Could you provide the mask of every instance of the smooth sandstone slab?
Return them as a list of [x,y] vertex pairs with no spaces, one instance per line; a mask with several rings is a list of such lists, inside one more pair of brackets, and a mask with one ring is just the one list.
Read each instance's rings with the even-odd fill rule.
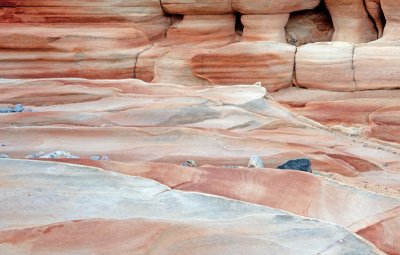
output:
[[375,89],[393,89],[400,88],[400,42],[378,42],[376,43],[364,44],[355,46],[354,57],[354,66],[355,78],[357,83],[357,87],[362,90]]
[[21,78],[64,77],[107,78],[132,78],[136,59],[139,53],[149,47],[149,41],[146,35],[140,31],[128,26],[108,26],[90,25],[72,28],[64,25],[49,26],[45,25],[15,25],[11,26],[3,23],[0,30],[0,78]]
[[86,24],[102,23],[103,25],[107,25],[113,24],[117,25],[124,24],[132,26],[146,34],[150,40],[157,40],[164,36],[166,30],[170,24],[169,18],[165,17],[162,9],[159,0],[138,1],[139,0],[121,1],[116,1],[102,0],[86,2],[70,1],[47,1],[39,0],[37,1],[2,1],[0,9],[0,23],[62,24],[69,24],[71,29],[77,26],[82,26]]
[[[157,84],[149,84],[136,80],[121,80],[45,79],[39,80],[2,82],[1,101],[14,104],[23,102],[27,108],[31,108],[33,112],[3,115],[1,120],[5,142],[4,153],[8,153],[13,157],[23,157],[37,151],[69,150],[77,155],[88,157],[94,154],[106,154],[115,159],[126,161],[138,160],[170,162],[179,164],[191,158],[207,164],[226,165],[247,165],[249,157],[255,154],[262,156],[269,167],[275,167],[285,162],[289,158],[299,158],[308,157],[312,160],[315,170],[338,173],[348,176],[356,176],[359,171],[376,171],[393,167],[400,159],[388,148],[384,151],[379,150],[372,143],[370,149],[365,147],[365,141],[355,144],[352,138],[324,130],[315,127],[316,123],[296,115],[273,101],[262,100],[266,90],[258,86],[197,87]],[[67,144],[56,142],[57,139],[75,141],[72,134],[66,131],[74,125],[76,133],[83,132],[78,144]],[[190,139],[191,147],[180,143],[178,139],[171,141],[167,135],[175,128],[176,134],[181,134],[183,139]],[[87,146],[87,150],[82,144],[92,142],[93,136],[98,138],[95,142],[103,146]],[[40,148],[28,142],[36,139],[46,141]],[[16,127],[24,127],[15,133],[6,131],[8,127],[12,127],[11,122]],[[22,146],[12,143],[13,139],[25,139],[26,143]],[[58,131],[45,135],[46,124]],[[130,147],[125,147],[121,140],[129,142],[135,135]],[[170,153],[174,150],[174,156],[167,156],[169,146]],[[158,144],[158,150],[153,150],[154,142]],[[199,149],[208,144],[210,149]],[[218,130],[222,127],[231,131]],[[118,147],[125,148],[122,153]],[[98,137],[107,137],[106,141]],[[135,147],[136,141],[141,146]]]
[[195,75],[204,79],[213,84],[227,85],[236,84],[253,84],[260,81],[263,86],[272,91],[287,87],[291,85],[294,63],[295,47],[290,45],[272,42],[240,42],[215,50],[211,50],[206,53],[196,55],[192,59],[192,70]]
[[397,134],[399,129],[399,118],[400,90],[369,90],[350,92],[327,91],[321,90],[309,90],[292,87],[272,94],[273,98],[282,103],[288,106],[291,110],[325,125],[329,126],[333,129],[341,128],[353,132],[355,136],[362,136],[392,143],[391,146],[398,147],[399,141]]
[[[260,86],[241,85],[228,87],[224,86],[212,86],[204,87],[202,86],[192,87],[181,85],[154,83],[149,84],[140,80],[132,79],[104,80],[78,79],[55,79],[18,80],[0,80],[0,88],[4,93],[0,94],[0,101],[4,103],[24,102],[29,106],[48,106],[57,105],[61,107],[66,104],[77,104],[79,110],[79,103],[96,103],[96,100],[123,95],[139,97],[160,98],[182,97],[191,96],[213,101],[219,104],[232,104],[236,105],[245,104],[255,100],[262,99],[265,95],[265,89]],[[105,111],[104,107],[108,106],[102,103],[99,109]],[[138,106],[147,107],[142,101]],[[180,105],[186,102],[179,101]]]
[[308,103],[313,102],[333,101],[346,100],[350,101],[353,99],[378,99],[382,101],[389,100],[397,100],[400,96],[400,90],[369,90],[349,92],[332,91],[320,90],[309,90],[295,87],[291,87],[274,93],[272,95],[274,99],[283,104],[296,107],[300,107],[304,106]]
[[[381,226],[383,222],[391,222],[393,217],[400,217],[400,199],[391,198],[336,183],[323,178],[295,171],[287,171],[268,169],[228,168],[204,166],[197,168],[188,168],[165,164],[143,163],[127,164],[114,162],[78,160],[77,164],[86,164],[129,175],[153,179],[174,189],[212,194],[280,209],[301,215],[335,223],[346,227],[355,232],[362,231],[368,227],[370,235],[375,237],[367,239],[383,250],[395,249],[400,252],[400,245],[396,240],[396,232],[397,226],[390,226],[383,223],[384,229],[378,229],[377,233],[386,232],[385,242],[375,234],[373,226]],[[353,203],[357,203],[359,210],[354,211]]]
[[[304,241],[305,237],[300,237],[294,232],[307,229],[299,223],[292,223],[296,230],[292,230],[286,226],[288,220],[283,217],[262,217],[256,216],[239,219],[235,222],[227,221],[182,221],[178,222],[174,221],[141,219],[117,220],[88,220],[65,222],[19,230],[0,231],[0,241],[7,254],[19,254],[28,252],[32,254],[68,253],[72,250],[78,252],[86,252],[98,254],[167,254],[190,254],[201,255],[205,254],[230,255],[237,255],[249,253],[256,255],[275,254],[313,254],[317,253],[324,254],[330,254],[351,252],[353,254],[382,254],[377,250],[353,236],[348,236],[342,239],[346,244],[337,243],[320,253],[315,247],[300,251],[296,242]],[[332,235],[333,231],[315,227],[314,234],[321,233]],[[54,241],[62,240],[62,245],[54,245]],[[337,232],[333,237],[342,237]],[[312,242],[304,242],[308,245],[313,246]],[[290,242],[279,240],[287,238]],[[315,224],[311,224],[307,228],[312,228]],[[277,238],[277,232],[283,233]],[[318,247],[323,247],[324,243]]]
[[59,77],[110,78],[133,78],[138,55],[151,46],[151,44],[165,37],[166,30],[170,25],[170,18],[165,16],[161,7],[159,0],[142,1],[138,0],[122,1],[97,0],[88,2],[76,1],[54,1],[44,0],[32,1],[28,0],[18,1],[2,1],[0,9],[0,46],[1,50],[0,73],[0,78],[36,78]]
[[296,68],[295,81],[296,85],[312,89],[318,89],[340,91],[353,91],[357,90],[353,69],[353,55],[354,45],[349,43],[341,42],[328,42],[324,43],[319,43],[309,44],[298,47],[296,55]]
[[[341,124],[350,126],[353,125],[370,125],[370,115],[381,109],[389,106],[398,104],[400,102],[395,99],[350,99],[348,100],[322,101],[323,102],[310,102],[304,107],[298,109],[295,111],[307,117],[329,126]],[[346,111],[352,114],[344,114]]]
[[[265,254],[265,248],[273,243],[279,243],[272,246],[275,251],[270,254],[283,252],[291,254],[313,254],[317,253],[332,254],[347,252],[354,254],[381,254],[376,248],[340,226],[299,217],[274,209],[202,194],[173,191],[154,181],[107,172],[95,168],[81,167],[59,163],[5,160],[0,173],[3,183],[8,183],[1,191],[2,205],[6,205],[5,211],[0,211],[1,216],[0,227],[5,230],[0,232],[0,249],[8,253],[17,254],[31,248],[34,255],[61,249],[80,251],[97,250],[101,248],[108,250],[110,241],[118,253],[125,251],[128,247],[140,255],[147,250],[160,254],[153,249],[159,249],[163,252],[167,249],[186,251],[190,254],[202,254],[208,246],[218,254],[232,254],[232,245],[225,246],[223,240],[236,243],[233,255],[250,248],[256,254]],[[171,224],[176,228],[186,230],[170,235],[167,239],[160,240],[161,234],[172,231]],[[52,246],[48,241],[60,239],[63,235],[63,246]],[[189,237],[199,242],[190,242],[183,246],[176,243]],[[72,234],[76,228],[84,228],[80,234]],[[135,238],[137,234],[130,235],[134,231],[141,234],[141,239]],[[29,185],[21,185],[21,182],[29,180]],[[301,235],[296,234],[301,229],[305,232]],[[53,223],[58,223],[51,226],[41,226]],[[99,241],[101,246],[94,246]],[[131,238],[137,241],[130,243]],[[94,232],[88,235],[86,231]]]

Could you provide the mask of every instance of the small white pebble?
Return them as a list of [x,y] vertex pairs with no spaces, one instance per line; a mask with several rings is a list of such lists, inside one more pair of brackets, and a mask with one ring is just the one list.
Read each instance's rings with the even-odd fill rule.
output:
[[256,155],[251,157],[248,164],[248,168],[264,168],[264,164],[262,158]]

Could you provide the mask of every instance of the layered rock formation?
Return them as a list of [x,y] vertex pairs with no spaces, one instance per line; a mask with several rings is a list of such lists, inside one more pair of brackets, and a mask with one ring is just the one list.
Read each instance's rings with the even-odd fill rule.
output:
[[[33,153],[64,150],[83,159],[64,159],[71,163],[95,166],[127,176],[140,176],[158,181],[174,189],[212,194],[285,210],[300,215],[316,218],[344,226],[365,237],[384,251],[399,250],[395,231],[390,234],[391,225],[382,223],[398,217],[400,200],[395,198],[400,193],[400,185],[387,180],[399,180],[399,173],[397,169],[400,164],[399,151],[392,147],[338,134],[328,128],[290,112],[275,102],[263,99],[266,90],[259,86],[207,87],[193,87],[158,84],[147,84],[136,80],[107,81],[53,79],[49,80],[9,81],[1,83],[3,102],[12,103],[23,100],[31,111],[3,115],[0,120],[0,138],[3,144],[2,151],[12,158],[22,158]],[[275,168],[289,159],[300,158],[311,158],[314,173],[347,175],[349,186],[344,186],[320,177],[294,171],[250,169],[245,168],[251,155],[258,155],[265,161],[265,167]],[[362,181],[374,186],[367,188],[382,195],[377,195],[353,189]],[[201,168],[190,168],[176,166],[189,159],[194,160]],[[24,219],[24,228],[50,224],[58,221],[45,221],[33,224]],[[95,155],[106,155],[111,161],[95,161],[88,159]],[[366,205],[358,215],[353,210],[353,203]],[[9,168],[14,170],[19,163],[10,160]],[[21,224],[20,220],[6,220],[7,224]],[[385,231],[385,242],[378,238],[380,231]],[[385,118],[375,119],[375,123],[385,123]],[[64,217],[62,221],[77,220]],[[299,193],[307,182],[307,189]],[[112,217],[96,215],[103,218],[116,219]],[[148,216],[154,214],[145,210]],[[15,142],[22,139],[24,144]],[[45,96],[40,100],[39,94]],[[95,204],[101,200],[94,199]],[[22,208],[26,206],[14,205]]]
[[163,38],[166,30],[170,24],[169,19],[164,16],[159,0],[141,1],[111,1],[105,0],[89,1],[25,1],[0,1],[0,47],[1,53],[0,78],[63,77],[108,78],[130,78],[134,77],[134,71],[138,54],[150,46],[153,41]]
[[[139,254],[176,254],[180,253],[193,254],[240,254],[250,251],[254,254],[265,254],[265,250],[274,253],[298,254],[299,250],[303,254],[361,252],[365,254],[381,254],[373,246],[341,227],[327,223],[298,217],[273,209],[222,198],[193,193],[174,191],[154,181],[104,172],[99,169],[51,163],[3,160],[2,180],[8,183],[7,188],[2,190],[2,198],[13,199],[9,194],[16,198],[19,203],[7,203],[3,201],[9,211],[16,211],[11,215],[2,214],[2,219],[9,219],[0,226],[7,229],[0,232],[0,249],[7,254],[29,253],[33,254],[81,252],[103,254],[109,253],[118,254],[132,253]],[[15,179],[14,175],[25,176],[30,185],[21,190],[20,186],[21,178]],[[29,198],[24,200],[19,199],[21,194],[29,194]],[[68,185],[64,183],[63,175],[69,175]],[[40,216],[32,217],[26,216],[36,212]],[[298,235],[299,230],[311,235]],[[82,188],[81,183],[86,182],[86,187]],[[47,199],[36,199],[44,195]],[[102,192],[97,192],[100,187]],[[62,244],[57,242],[62,239]]]
[[[95,78],[137,78],[150,82],[179,83],[184,80],[187,85],[234,84],[260,82],[271,91],[283,88],[293,83],[302,87],[341,91],[398,88],[399,73],[395,70],[399,69],[398,48],[398,3],[394,1],[361,0],[353,1],[325,1],[309,0],[276,2],[268,0],[252,2],[236,0],[220,1],[217,5],[211,1],[198,1],[172,0],[143,2],[136,0],[114,3],[104,0],[88,3],[63,2],[47,3],[23,1],[19,3],[8,1],[1,6],[1,47],[2,52],[0,78],[11,78],[72,77]],[[274,42],[287,43],[299,46],[304,44],[333,40],[333,44],[312,44],[298,48],[297,61],[282,62],[285,67],[283,83],[281,71],[271,73],[271,68],[265,67],[269,80],[260,72],[245,72],[239,67],[225,68],[230,63],[217,59],[221,56],[236,58],[235,53],[229,53],[228,46],[233,50],[243,47],[235,42]],[[209,75],[199,71],[198,58],[220,69]],[[248,68],[256,70],[260,68],[259,64],[246,60],[254,57],[252,52],[245,55],[243,49],[243,58]],[[372,72],[378,58],[385,73]],[[261,66],[281,66],[272,58],[268,58],[267,63]],[[313,72],[326,65],[330,65],[328,71]],[[292,80],[287,78],[295,69],[296,73]],[[268,50],[260,53],[269,55]],[[339,76],[344,78],[333,79]]]
[[[400,86],[399,3],[395,0],[320,1],[164,0],[84,1],[44,0],[0,1],[0,205],[0,254],[127,254],[400,254]],[[312,170],[306,172],[277,169],[281,165],[296,159],[311,163]]]

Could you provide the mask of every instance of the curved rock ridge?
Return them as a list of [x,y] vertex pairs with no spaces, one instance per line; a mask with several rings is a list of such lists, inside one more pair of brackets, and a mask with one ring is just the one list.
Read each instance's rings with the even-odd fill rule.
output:
[[[293,237],[296,233],[286,226],[288,220],[280,216],[259,217],[254,216],[250,218],[240,219],[234,222],[228,221],[190,221],[190,222],[142,219],[118,220],[84,220],[58,223],[28,229],[4,231],[0,232],[0,242],[13,242],[6,251],[10,254],[20,254],[28,251],[32,254],[45,254],[57,252],[81,251],[99,254],[172,254],[241,254],[249,252],[253,254],[277,254],[281,253],[290,254],[316,254],[317,249],[306,247],[314,243],[309,242],[305,245],[299,247],[296,242],[299,238],[303,242],[305,238]],[[355,254],[382,254],[353,236],[348,236],[339,240],[347,243],[346,245],[335,244],[319,254],[330,254],[348,252]],[[312,230],[316,233],[333,234],[337,238],[343,237],[334,231],[318,229]],[[291,242],[281,242],[281,238],[276,238],[276,231],[270,229],[278,229],[282,236]],[[63,246],[55,246],[54,242],[62,239]],[[307,231],[298,223],[293,225],[300,229]],[[121,244],[115,247],[115,243]],[[324,243],[318,246],[323,247]],[[314,226],[309,226],[310,230]],[[304,247],[304,251],[299,249]]]
[[[388,194],[387,190],[380,195],[332,182],[320,177],[295,171],[285,171],[270,169],[257,169],[203,166],[199,168],[189,168],[173,165],[157,163],[123,163],[106,161],[81,160],[68,161],[77,164],[89,165],[115,172],[152,179],[178,190],[207,193],[280,209],[303,216],[315,218],[344,226],[355,232],[363,233],[368,229],[368,234],[362,235],[383,250],[394,250],[399,251],[399,246],[396,240],[397,233],[394,227],[383,222],[394,222],[400,217],[400,199],[391,198],[384,196]],[[376,240],[368,236],[377,236],[380,232],[385,232],[385,242],[381,239]],[[397,183],[398,191],[391,194],[398,197],[400,193],[400,187]],[[360,209],[355,213],[353,203],[358,204]]]
[[297,88],[290,88],[272,94],[275,99],[286,105],[293,111],[335,129],[345,131],[355,136],[363,136],[383,141],[387,141],[393,146],[398,146],[399,142],[398,136],[396,135],[399,129],[398,117],[399,111],[398,106],[400,102],[399,98],[400,94],[400,90],[379,90],[348,92],[331,92],[320,90],[308,90]]
[[[93,252],[104,254],[112,249],[117,255],[128,251],[143,254],[150,251],[154,254],[162,254],[182,252],[189,254],[203,254],[211,250],[218,254],[236,254],[251,250],[255,254],[265,254],[267,246],[269,255],[284,252],[290,254],[329,254],[349,252],[353,254],[382,254],[374,246],[343,228],[336,225],[291,215],[278,210],[214,196],[170,190],[157,182],[103,171],[93,168],[56,163],[44,162],[5,160],[2,164],[1,181],[8,184],[0,191],[6,193],[0,197],[14,203],[2,202],[8,212],[13,211],[12,215],[7,214],[2,210],[0,237],[0,249],[8,254],[16,254],[28,251],[33,254],[43,254],[56,251]],[[29,186],[20,184],[29,180]],[[168,232],[168,238],[161,237]],[[300,229],[303,234],[298,236]]]
[[[3,92],[0,97],[5,107],[23,102],[26,111],[19,113],[7,113],[0,116],[0,129],[1,153],[14,158],[23,158],[30,154],[63,150],[83,159],[67,160],[72,163],[96,166],[125,175],[134,175],[156,180],[174,189],[213,194],[244,201],[283,209],[300,215],[314,217],[339,224],[361,234],[383,251],[399,250],[399,245],[396,241],[390,242],[377,238],[383,230],[387,240],[395,240],[396,232],[396,223],[398,199],[389,198],[398,195],[400,188],[398,184],[400,159],[398,150],[393,147],[338,133],[324,126],[289,111],[273,100],[265,99],[266,89],[257,85],[215,87],[150,84],[136,80],[40,79],[36,80],[1,80],[0,87]],[[291,159],[310,158],[314,172],[332,178],[339,176],[352,186],[379,192],[382,196],[333,183],[314,175],[295,172],[280,172],[276,170],[244,168],[252,155],[258,155],[264,162],[265,167],[274,168]],[[92,202],[104,209],[103,199],[121,194],[118,187],[114,190],[104,189]],[[377,118],[372,115],[365,125],[398,125],[385,117]],[[303,90],[291,88],[285,94],[296,93],[296,99],[305,101],[296,104],[304,105],[313,100],[310,90],[306,97],[299,97]],[[214,167],[189,168],[177,166],[190,159],[200,165],[213,165]],[[365,206],[362,212],[356,214],[353,209],[354,201],[361,201]],[[142,193],[151,196],[152,192],[140,185],[137,191],[127,190],[132,194]],[[95,155],[104,155],[113,162],[88,160]],[[53,221],[30,223],[26,221],[26,228],[54,223]],[[206,206],[200,202],[197,207],[190,208],[192,215],[197,215],[200,209]],[[147,203],[140,217],[148,217],[150,210]],[[13,162],[7,164],[11,172],[20,165]],[[110,214],[122,217],[112,212],[96,216],[108,219]],[[275,97],[284,102],[277,92],[266,97]],[[184,217],[167,208],[177,219]],[[330,107],[344,113],[347,108]],[[366,96],[368,92],[356,92],[359,97]],[[90,213],[93,207],[86,207],[81,209]],[[391,107],[388,114],[396,112],[397,108]],[[58,221],[68,221],[74,218],[63,218]],[[89,176],[95,182],[99,182],[97,177]],[[145,201],[159,202],[151,197]],[[42,194],[55,192],[45,189]],[[394,222],[389,228],[385,221]],[[381,93],[383,98],[388,97],[387,92]],[[7,224],[18,224],[10,219]],[[35,202],[40,196],[27,201]],[[129,213],[130,208],[124,208],[124,212]],[[222,214],[220,220],[229,217]],[[365,109],[386,109],[381,107]],[[153,193],[166,193],[158,190]],[[317,93],[315,99],[321,100]],[[39,219],[32,216],[32,221]]]
[[[393,170],[400,159],[388,149],[375,149],[382,145],[372,144],[361,141],[354,144],[353,138],[332,133],[326,129],[316,128],[317,124],[298,117],[273,101],[263,100],[265,89],[257,86],[205,87],[192,87],[157,84],[150,85],[136,80],[112,81],[94,81],[78,79],[55,79],[50,80],[11,81],[0,84],[4,92],[1,96],[2,102],[13,104],[23,101],[31,111],[18,114],[3,114],[0,120],[0,135],[4,141],[4,152],[16,157],[23,157],[38,151],[70,150],[74,155],[90,156],[94,154],[116,156],[119,160],[128,161],[142,157],[142,160],[163,161],[178,163],[194,157],[216,165],[231,164],[247,165],[248,158],[255,154],[268,158],[267,167],[275,167],[285,162],[284,157],[308,157],[312,159],[315,170],[340,173],[349,176],[355,176],[364,171],[380,171],[384,169]],[[99,137],[111,137],[90,145],[92,135]],[[23,147],[11,142],[17,137],[26,139]],[[189,147],[180,142],[190,138],[193,144]],[[165,148],[154,153],[155,145]],[[175,140],[168,139],[169,134],[174,134]],[[60,141],[65,141],[63,148],[59,148]],[[89,146],[83,147],[78,144],[87,142]],[[76,125],[77,133],[69,128]],[[168,156],[168,152],[174,151],[174,156]],[[36,98],[41,93],[46,97]],[[54,137],[47,132],[58,135]],[[173,148],[167,147],[175,143]],[[39,147],[37,141],[42,141]],[[120,151],[123,147],[127,151]]]

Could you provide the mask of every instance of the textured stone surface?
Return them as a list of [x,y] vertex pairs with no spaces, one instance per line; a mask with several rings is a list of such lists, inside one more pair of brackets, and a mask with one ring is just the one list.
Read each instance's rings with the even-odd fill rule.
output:
[[355,47],[354,56],[354,69],[356,82],[359,89],[367,90],[368,89],[391,89],[400,88],[400,42],[386,42],[384,43],[373,43],[358,45]]
[[100,0],[87,2],[71,1],[23,1],[3,1],[0,8],[0,78],[82,77],[89,78],[133,78],[137,55],[150,46],[152,42],[163,38],[170,23],[169,19],[165,17],[158,0],[140,1],[116,1]]
[[30,25],[20,24],[11,26],[7,24],[0,24],[0,46],[1,50],[0,59],[0,77],[9,78],[76,77],[95,78],[132,78],[136,59],[140,52],[149,47],[149,40],[143,32],[127,26],[87,25],[79,27],[74,27],[62,25]]
[[384,30],[383,38],[381,39],[388,41],[396,41],[400,40],[400,30],[399,26],[400,22],[400,4],[398,1],[394,0],[380,0],[381,5],[383,10],[386,22],[386,24]]
[[232,5],[233,9],[243,14],[275,14],[288,13],[301,10],[308,9],[312,9],[316,7],[320,2],[320,0],[286,0],[282,1],[266,0],[259,0],[250,2],[245,0],[232,0]]
[[293,46],[280,43],[270,42],[241,42],[194,56],[192,60],[192,68],[194,73],[199,77],[203,78],[213,84],[220,84],[224,85],[237,84],[252,84],[259,82],[269,90],[277,90],[291,85],[294,65],[294,59],[296,48]]
[[[400,254],[399,230],[400,226],[400,121],[399,2],[395,0],[298,0],[294,1],[188,0],[67,1],[63,0],[0,0],[0,112],[0,201],[0,254],[81,254],[341,254]],[[310,159],[313,173],[275,169],[292,159]],[[34,161],[25,160],[31,154]]]
[[173,14],[191,15],[202,14],[222,14],[233,13],[232,4],[232,0],[221,0],[217,1],[211,0],[161,0],[161,3],[165,12]]
[[298,88],[291,88],[272,94],[275,99],[289,106],[294,111],[302,115],[329,126],[356,136],[364,136],[390,142],[396,143],[400,142],[397,135],[399,128],[398,115],[400,111],[398,108],[400,92],[399,90],[371,90],[352,92],[341,92],[317,90],[312,91]]
[[[34,254],[46,254],[56,252],[84,252],[124,254],[128,251],[143,254],[150,252],[154,254],[165,254],[169,252],[191,254],[202,254],[211,250],[215,254],[241,254],[250,250],[254,254],[264,254],[267,248],[269,253],[299,254],[299,248],[302,254],[358,252],[365,254],[381,254],[375,247],[339,226],[320,221],[303,218],[270,208],[197,193],[174,191],[165,186],[150,180],[102,171],[98,169],[53,163],[21,161],[6,161],[1,172],[2,181],[7,182],[7,186],[0,191],[8,195],[1,195],[2,204],[7,206],[7,211],[16,211],[11,215],[1,211],[0,249],[7,254],[20,254],[28,251]],[[29,181],[30,185],[20,187],[20,181]],[[301,230],[304,234],[298,235]]]
[[296,70],[295,81],[298,86],[315,89],[343,91],[352,91],[357,90],[356,83],[354,79],[353,62],[353,57],[354,45],[342,42],[329,42],[324,43],[319,43],[303,45],[297,49],[296,58]]
[[[0,139],[3,145],[0,149],[13,158],[23,158],[32,152],[65,150],[81,159],[61,159],[67,162],[97,166],[126,175],[140,176],[158,181],[176,189],[218,195],[286,210],[298,214],[321,219],[348,227],[354,232],[373,227],[379,219],[388,219],[397,202],[388,198],[389,190],[400,190],[397,183],[389,180],[398,180],[400,160],[396,151],[389,147],[377,148],[377,144],[357,141],[353,138],[322,129],[312,122],[288,111],[278,104],[264,99],[265,89],[259,86],[194,87],[159,84],[149,84],[136,80],[45,79],[24,81],[18,80],[2,81],[0,85],[3,92],[0,96],[1,102],[14,103],[17,99],[34,111],[14,114],[7,114],[0,118]],[[244,168],[252,155],[259,155],[267,168],[274,168],[291,159],[310,158],[314,171],[341,174],[356,183],[366,181],[372,185],[378,185],[379,189],[373,190],[383,195],[374,197],[363,191],[355,192],[352,188],[335,185],[319,177],[294,171],[259,170]],[[364,236],[383,250],[398,249],[399,245],[394,241],[384,242],[376,237],[381,230],[368,231]],[[91,191],[91,203],[101,205],[106,196],[122,195],[119,183],[114,192],[104,189],[95,200]],[[167,208],[153,199],[148,199],[149,203],[158,204],[157,211],[163,208],[176,217],[182,217],[169,208],[178,208],[173,203]],[[52,224],[56,221],[46,221],[29,224],[40,219],[32,216],[32,220],[23,220],[24,227]],[[353,201],[361,201],[366,206],[362,214],[354,214]],[[113,211],[96,216],[103,218],[120,219],[119,214]],[[94,155],[106,155],[114,161],[94,161],[90,159]],[[188,160],[194,160],[200,168],[177,166]],[[72,220],[73,213],[68,213],[68,217],[61,218],[56,222]],[[391,240],[395,232],[386,231],[387,240]],[[141,215],[152,215],[147,205]],[[389,123],[383,117],[373,125]],[[152,195],[145,188],[139,188],[143,194]],[[202,202],[198,202],[199,209],[208,207]],[[6,220],[7,224],[18,224],[16,220]],[[193,215],[198,215],[198,209],[191,208]],[[13,173],[18,164],[10,164]],[[131,215],[125,207],[121,212]],[[80,213],[90,213],[80,207]],[[323,202],[334,200],[342,203]],[[301,186],[304,193],[295,188]],[[210,164],[218,167],[203,167]],[[98,179],[93,177],[93,182],[98,183]],[[310,184],[304,189],[304,182]],[[317,194],[321,198],[313,200]],[[221,219],[228,218],[220,214]]]
[[287,170],[297,170],[305,172],[312,172],[311,165],[311,163],[309,159],[293,159],[295,160],[290,160],[287,162],[277,167],[278,169]]
[[209,49],[218,48],[230,44],[236,40],[235,25],[235,16],[231,14],[226,15],[187,15],[181,21],[179,20],[168,29],[166,39],[140,55],[135,68],[136,77],[149,82],[153,81],[156,82],[173,83],[177,84],[181,81],[184,81],[185,85],[201,85],[207,82],[196,77],[192,72],[190,65],[190,61],[192,57],[205,49]]
[[289,14],[275,14],[273,15],[243,15],[241,18],[242,23],[244,26],[244,30],[240,41],[272,41],[286,43],[285,26],[287,23],[289,18]]
[[355,43],[364,43],[372,41],[378,39],[378,33],[374,25],[371,20],[370,21],[366,8],[365,10],[364,0],[325,0],[325,3],[331,15],[333,23],[335,28],[335,32],[332,39],[334,41],[341,41]]
[[334,31],[333,25],[329,14],[326,9],[322,8],[315,9],[291,13],[289,20],[285,27],[288,44],[289,43],[293,45],[300,46],[309,43],[322,42],[327,41],[331,41]]

